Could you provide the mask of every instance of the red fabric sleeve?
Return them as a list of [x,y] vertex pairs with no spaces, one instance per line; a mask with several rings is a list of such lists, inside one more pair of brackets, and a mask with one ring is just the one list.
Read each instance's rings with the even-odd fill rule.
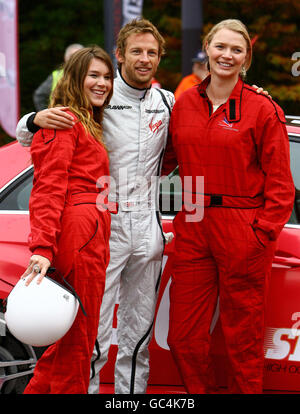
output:
[[38,254],[47,258],[52,262],[53,258],[57,251],[57,242],[61,229],[60,222],[65,203],[65,199],[68,186],[68,171],[70,167],[76,145],[76,139],[78,132],[75,125],[72,129],[64,130],[54,130],[42,129],[34,135],[31,151],[32,158],[34,166],[34,182],[29,204],[31,231],[31,235],[29,247],[33,254]]
[[264,208],[258,212],[256,219],[254,223],[254,228],[260,230],[265,233],[266,237],[273,241],[276,240],[285,223],[289,220],[293,208],[295,191],[293,180],[290,169],[290,160],[289,141],[285,124],[280,121],[279,118],[284,118],[281,108],[277,107],[277,113],[273,111],[266,117],[266,121],[262,123],[263,117],[258,120],[257,134],[258,138],[257,145],[258,155],[261,167],[265,175],[264,197],[265,201]]

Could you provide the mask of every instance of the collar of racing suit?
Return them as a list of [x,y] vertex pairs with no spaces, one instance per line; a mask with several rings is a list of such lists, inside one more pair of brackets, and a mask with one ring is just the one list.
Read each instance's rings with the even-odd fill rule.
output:
[[[241,104],[244,86],[245,85],[242,79],[239,77],[238,81],[233,90],[229,98],[225,104],[226,119],[230,122],[239,122],[241,117]],[[198,89],[200,96],[206,99],[210,102],[208,97],[206,93],[206,89],[211,79],[210,75],[205,78],[205,80],[199,84]]]
[[[241,105],[244,93],[245,90],[249,90],[253,93],[258,93],[255,89],[247,84],[239,77],[238,81],[235,86],[229,98],[225,104],[225,108],[226,116],[227,120],[232,123],[240,121],[242,116],[241,109]],[[211,107],[211,103],[206,93],[206,89],[212,77],[209,75],[197,86],[200,96],[208,101],[208,102]],[[261,93],[260,95],[266,99],[269,99],[274,108],[276,115],[281,123],[285,124],[286,122],[285,117],[283,112],[278,110],[274,102],[270,96]]]
[[122,76],[118,68],[116,77],[119,84],[119,89],[122,95],[123,93],[125,97],[126,96],[129,96],[127,95],[133,96],[139,99],[143,99],[149,90],[150,90],[152,86],[151,84],[149,88],[146,88],[140,89],[133,87],[126,82]]

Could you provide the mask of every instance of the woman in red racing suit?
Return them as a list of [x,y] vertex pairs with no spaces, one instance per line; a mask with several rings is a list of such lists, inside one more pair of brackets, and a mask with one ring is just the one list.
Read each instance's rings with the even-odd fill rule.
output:
[[[210,326],[219,295],[220,317],[232,373],[228,392],[237,393],[261,393],[263,382],[263,362],[264,310],[271,267],[277,237],[291,214],[294,198],[294,187],[289,165],[289,145],[283,111],[268,97],[260,95],[243,81],[240,74],[249,68],[251,61],[251,42],[245,26],[238,20],[226,20],[213,27],[204,42],[209,59],[210,75],[199,85],[185,92],[175,104],[170,121],[170,139],[166,150],[163,174],[169,173],[178,161],[180,177],[183,183],[183,208],[177,215],[174,222],[176,241],[170,293],[170,324],[168,342],[188,393],[207,393],[216,391],[209,355],[210,349]],[[204,190],[200,187],[198,177],[204,177]]]
[[[79,309],[73,325],[63,337],[47,349],[37,363],[33,377],[23,393],[46,394],[87,394],[90,371],[90,361],[97,334],[100,307],[105,285],[105,274],[109,259],[110,215],[109,209],[100,211],[96,205],[97,198],[102,189],[96,186],[98,177],[109,176],[109,165],[107,152],[102,142],[102,131],[101,126],[103,109],[112,96],[113,69],[109,56],[100,47],[83,48],[74,54],[66,64],[63,77],[53,94],[51,106],[69,106],[69,112],[74,118],[74,127],[66,130],[41,129],[35,134],[31,149],[32,160],[34,165],[34,179],[29,208],[30,212],[31,234],[29,247],[33,254],[28,267],[22,278],[28,275],[27,284],[31,283],[33,277],[38,277],[38,283],[43,283],[42,280],[50,264],[55,267],[57,280],[62,283],[60,275],[73,287],[81,299],[86,315]],[[39,277],[33,271],[38,267],[40,271]]]

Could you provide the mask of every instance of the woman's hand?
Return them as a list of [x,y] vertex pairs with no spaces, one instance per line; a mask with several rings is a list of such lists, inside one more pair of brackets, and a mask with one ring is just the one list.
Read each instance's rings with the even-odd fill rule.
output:
[[30,259],[29,265],[25,272],[22,274],[21,278],[24,278],[30,275],[27,279],[25,285],[28,286],[34,278],[38,275],[37,282],[39,285],[46,274],[48,269],[50,266],[50,261],[46,258],[42,256],[38,255],[32,255]]

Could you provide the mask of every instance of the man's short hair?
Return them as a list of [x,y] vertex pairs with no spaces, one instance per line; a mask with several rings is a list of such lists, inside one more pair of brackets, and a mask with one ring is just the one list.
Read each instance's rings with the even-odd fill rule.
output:
[[119,33],[117,41],[116,46],[120,53],[123,57],[125,56],[126,42],[128,37],[133,34],[144,33],[151,33],[158,42],[158,51],[159,57],[165,54],[165,40],[159,32],[157,28],[148,20],[143,18],[138,19],[134,19],[122,27]]

